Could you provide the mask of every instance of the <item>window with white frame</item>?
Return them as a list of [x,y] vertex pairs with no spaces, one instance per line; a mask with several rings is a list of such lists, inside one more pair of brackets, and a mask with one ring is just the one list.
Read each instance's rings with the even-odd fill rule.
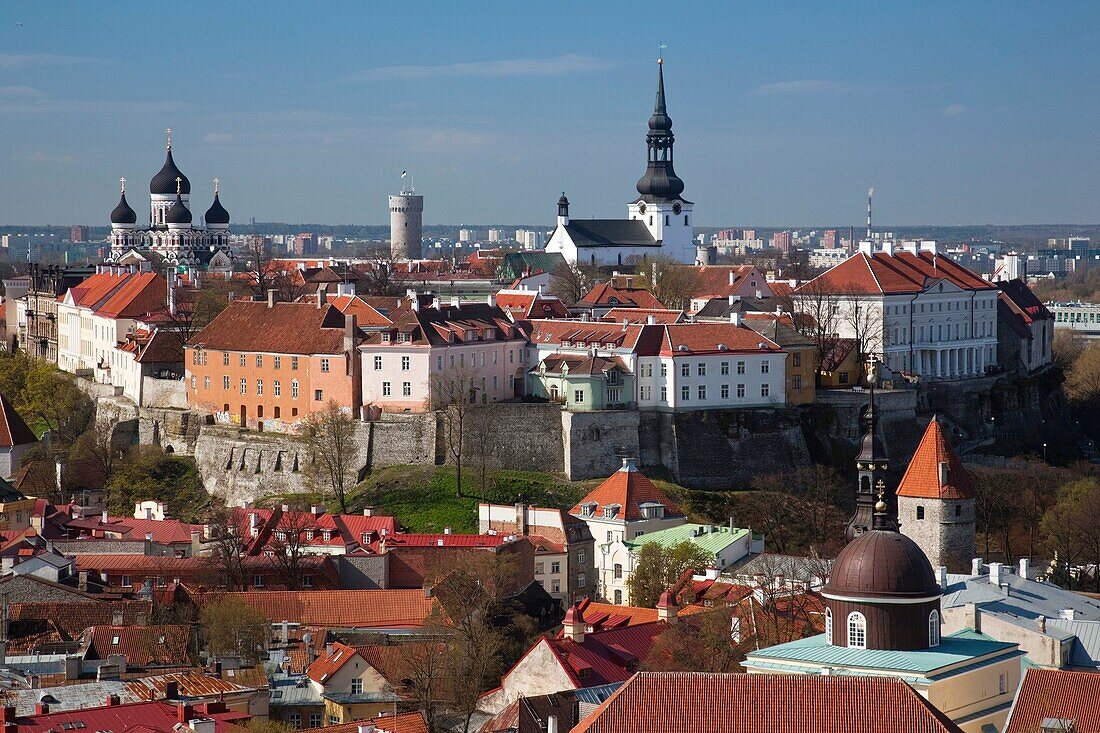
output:
[[825,613],[825,644],[832,645],[832,612],[830,608],[826,608]]
[[376,355],[373,360],[373,364],[374,370],[381,370],[383,367],[383,357],[380,355]]
[[277,397],[281,395],[281,387],[280,380],[273,380],[273,395]]
[[934,610],[930,612],[929,621],[929,628],[928,632],[929,646],[934,647],[940,645],[940,620],[938,611]]
[[411,367],[411,361],[409,356],[401,356],[401,371],[409,371]]
[[866,620],[863,614],[858,612],[851,612],[847,618],[847,622],[848,648],[854,648],[865,649],[867,633]]

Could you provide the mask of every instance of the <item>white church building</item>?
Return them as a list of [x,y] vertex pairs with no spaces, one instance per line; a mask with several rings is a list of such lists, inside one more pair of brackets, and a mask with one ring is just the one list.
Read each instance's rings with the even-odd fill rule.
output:
[[546,247],[546,251],[561,253],[567,262],[593,265],[618,265],[633,264],[646,258],[661,255],[686,263],[695,262],[693,236],[693,204],[682,197],[684,183],[676,174],[673,167],[674,136],[672,132],[672,121],[666,110],[662,60],[658,59],[659,77],[654,111],[649,120],[649,130],[646,137],[648,156],[646,171],[637,183],[638,197],[629,203],[627,219],[569,219],[569,202],[564,192],[558,202],[557,226]]

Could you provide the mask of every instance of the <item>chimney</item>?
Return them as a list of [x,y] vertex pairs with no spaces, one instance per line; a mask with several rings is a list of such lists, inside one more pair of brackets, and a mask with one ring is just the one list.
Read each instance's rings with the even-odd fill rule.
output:
[[323,307],[327,304],[327,296],[326,291],[322,289],[318,289],[317,293],[316,306],[319,309]]
[[646,325],[656,325],[657,323],[656,316],[651,314],[652,315],[647,315],[646,320]]
[[205,717],[198,717],[188,721],[188,727],[195,733],[215,733],[216,727],[216,722],[213,718]]
[[197,557],[201,551],[201,544],[202,534],[201,530],[192,530],[190,533],[191,557]]
[[445,528],[444,526],[444,535],[450,535],[454,532],[450,526],[446,526]]
[[939,566],[937,570],[938,578],[938,582],[942,590],[946,591],[948,584],[948,571],[946,566]]
[[116,694],[110,694],[106,696],[105,705],[107,707],[114,707],[120,705],[120,696]]
[[742,326],[742,313],[735,311],[730,313],[730,322],[734,325],[738,327]]
[[15,706],[4,705],[3,707],[0,707],[0,726],[5,728],[10,724],[14,730],[16,723],[16,710]]
[[311,508],[311,512],[316,518],[324,514],[325,514],[325,507],[322,505],[313,505]]
[[1019,577],[1026,580],[1029,579],[1030,563],[1030,558],[1020,558],[1019,563]]
[[281,643],[285,645],[289,643],[289,623],[287,620],[283,620],[280,625],[280,639]]
[[948,463],[942,460],[938,465],[938,477],[940,486],[946,486],[948,482]]
[[450,307],[456,308],[460,308],[460,302],[458,297],[452,296],[450,300]]
[[577,604],[573,604],[568,610],[563,621],[563,637],[579,644],[584,642],[586,630],[586,625],[583,617],[583,613]]
[[973,558],[971,572],[971,576],[979,576],[982,574],[983,564],[982,558]]
[[1043,615],[1039,615],[1036,620],[1038,633],[1046,634],[1046,617]]
[[1072,621],[1075,620],[1075,609],[1071,608],[1066,608],[1059,611],[1059,617],[1060,619]]
[[50,708],[48,703],[39,701],[35,706],[35,715],[46,715],[50,713]]
[[171,700],[179,698],[179,690],[178,681],[174,680],[168,680],[165,685],[165,699]]
[[107,524],[109,519],[108,512],[105,508],[101,513],[101,524]]
[[267,302],[268,308],[273,308],[276,301],[277,289],[267,289]]
[[487,295],[487,304],[491,307],[496,307],[496,302],[495,295],[491,293]]
[[546,726],[546,733],[558,733],[559,730],[558,725],[558,720],[556,716],[548,716]]
[[735,283],[736,278],[734,269],[731,269],[728,274],[728,284],[732,287]]
[[363,507],[362,512],[364,517],[370,517],[374,516],[374,507],[369,505]]
[[348,313],[345,317],[344,342],[343,344],[345,352],[354,352],[356,344],[356,336],[358,331],[357,326],[357,319],[355,315]]
[[88,570],[80,570],[78,573],[78,589],[83,592],[87,592],[88,588]]
[[528,531],[527,525],[526,506],[521,502],[517,502],[515,506],[516,516],[516,521],[517,533],[520,535],[526,535]]
[[1003,570],[1004,567],[1002,563],[998,562],[989,563],[989,582],[991,586],[999,587],[1004,583]]

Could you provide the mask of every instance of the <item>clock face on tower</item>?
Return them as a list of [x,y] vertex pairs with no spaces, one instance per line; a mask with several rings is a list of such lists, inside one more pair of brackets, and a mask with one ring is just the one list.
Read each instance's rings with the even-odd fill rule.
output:
[[673,213],[677,215],[681,213],[682,209],[681,205],[677,202],[678,203],[674,203],[672,208],[673,212]]

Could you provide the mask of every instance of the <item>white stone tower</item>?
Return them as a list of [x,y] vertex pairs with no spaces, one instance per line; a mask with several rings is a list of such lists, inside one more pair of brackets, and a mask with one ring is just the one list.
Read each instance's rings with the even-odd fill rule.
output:
[[[422,232],[423,196],[417,194],[411,184],[404,187],[399,195],[389,195],[389,202],[391,233],[391,255],[394,260],[413,260],[422,258]],[[407,175],[403,171],[402,178]]]
[[971,479],[949,442],[937,417],[933,417],[898,487],[898,518],[901,532],[916,542],[927,556],[934,567],[945,566],[952,572],[965,572],[969,569],[976,550],[975,495]]

